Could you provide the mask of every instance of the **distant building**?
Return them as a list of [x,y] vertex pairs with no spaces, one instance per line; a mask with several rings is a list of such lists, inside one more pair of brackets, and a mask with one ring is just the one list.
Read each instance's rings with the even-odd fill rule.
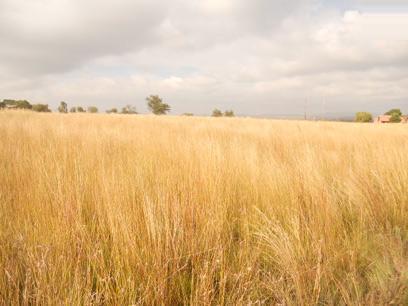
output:
[[17,109],[17,105],[7,104],[5,106],[6,109]]
[[[380,115],[374,119],[374,123],[391,123],[391,115]],[[401,118],[401,123],[408,123],[408,115],[403,115],[399,118]]]
[[381,115],[377,117],[376,117],[374,121],[374,123],[390,123],[391,121],[391,115]]

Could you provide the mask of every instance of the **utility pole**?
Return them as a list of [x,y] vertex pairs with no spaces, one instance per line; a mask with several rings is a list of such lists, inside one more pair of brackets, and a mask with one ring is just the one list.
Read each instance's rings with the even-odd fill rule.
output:
[[305,100],[304,107],[304,119],[306,122],[307,118],[308,103],[308,101],[307,97]]
[[327,99],[323,98],[322,105],[322,111],[321,120],[325,120],[326,110],[326,100]]

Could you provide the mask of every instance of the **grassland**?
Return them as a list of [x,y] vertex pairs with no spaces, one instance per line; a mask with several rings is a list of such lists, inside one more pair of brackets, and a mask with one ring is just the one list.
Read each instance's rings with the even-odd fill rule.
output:
[[208,304],[329,305],[336,304],[359,305],[408,304],[408,125],[393,125],[202,118],[75,114],[36,114],[28,112],[0,112],[0,305],[147,305]]

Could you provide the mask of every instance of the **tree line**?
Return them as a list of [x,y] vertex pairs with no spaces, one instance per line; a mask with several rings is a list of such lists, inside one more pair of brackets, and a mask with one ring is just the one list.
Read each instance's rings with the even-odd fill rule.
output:
[[[48,105],[49,104],[32,104],[26,100],[18,100],[4,99],[0,104],[0,109],[4,108],[13,109],[25,109],[40,112],[52,112]],[[170,105],[166,103],[157,95],[151,95],[146,98],[147,106],[150,112],[156,115],[166,115],[171,109]],[[81,106],[74,106],[69,108],[67,103],[65,101],[61,101],[58,107],[58,113],[98,113],[99,111],[96,106],[88,106],[86,109]],[[127,105],[120,109],[114,108],[106,110],[106,113],[111,114],[138,114],[135,106]],[[235,117],[234,113],[231,109],[224,112],[217,109],[215,109],[212,114],[213,117]],[[183,116],[193,116],[193,113],[184,113]]]
[[[392,109],[388,111],[383,114],[391,117],[390,118],[389,121],[392,123],[397,123],[401,122],[402,118],[401,118],[403,114],[402,113],[400,109]],[[364,123],[371,122],[373,121],[373,117],[371,113],[367,112],[357,112],[355,116],[355,121]]]

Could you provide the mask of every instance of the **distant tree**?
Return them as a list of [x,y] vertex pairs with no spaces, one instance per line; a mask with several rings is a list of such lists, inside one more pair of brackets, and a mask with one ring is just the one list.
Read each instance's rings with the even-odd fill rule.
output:
[[79,106],[77,108],[76,106],[76,111],[80,113],[84,113],[85,111],[85,109],[83,107]]
[[357,112],[355,116],[355,121],[358,122],[371,122],[373,118],[371,113],[365,112]]
[[75,107],[71,107],[69,111],[71,113],[76,113],[77,112],[77,108]]
[[223,113],[218,109],[214,109],[212,113],[212,116],[215,117],[222,117],[223,115]]
[[61,100],[60,105],[58,108],[58,111],[61,113],[68,113],[68,107],[66,102],[62,101]]
[[167,114],[170,110],[171,109],[169,105],[165,103],[163,103],[162,99],[157,95],[152,95],[146,98],[146,99],[148,107],[151,112],[156,115],[163,115]]
[[88,112],[91,113],[98,113],[98,108],[94,106],[89,106],[88,108]]
[[35,104],[32,106],[32,110],[38,112],[51,112],[51,111],[48,106],[48,104]]
[[4,101],[2,102],[0,102],[0,109],[5,108],[6,105]]
[[105,112],[109,114],[114,113],[118,113],[118,112],[117,108],[113,108],[108,110]]
[[401,120],[402,113],[400,109],[392,109],[385,113],[385,115],[391,115],[390,122],[394,123],[398,123],[402,121]]
[[182,116],[194,116],[194,114],[192,113],[183,113]]
[[400,115],[396,112],[395,112],[391,114],[390,122],[393,123],[397,123],[401,122],[401,115]]
[[5,105],[15,105],[17,101],[16,100],[8,99],[4,99],[3,102]]
[[26,100],[19,100],[17,101],[16,102],[17,108],[22,109],[32,109],[32,105]]
[[2,102],[4,106],[4,107],[9,106],[14,106],[15,108],[22,109],[32,109],[32,105],[26,100],[18,100],[6,99]]
[[396,114],[400,116],[402,115],[402,113],[400,109],[392,109],[388,111],[384,114],[387,115],[391,115]]
[[122,108],[121,113],[124,114],[137,114],[136,107],[130,105],[126,105],[126,106]]
[[224,116],[227,117],[234,117],[235,115],[233,111],[234,110],[228,110],[224,112]]

